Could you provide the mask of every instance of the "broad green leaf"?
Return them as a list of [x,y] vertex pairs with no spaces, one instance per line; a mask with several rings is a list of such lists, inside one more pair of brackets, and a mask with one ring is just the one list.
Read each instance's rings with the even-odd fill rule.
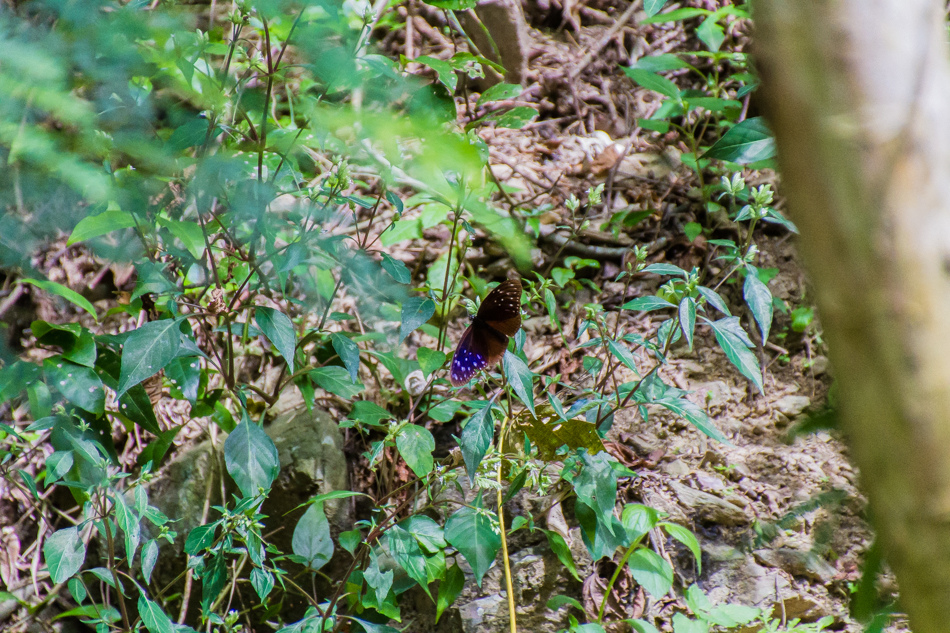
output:
[[428,580],[423,553],[414,537],[398,524],[386,531],[388,549],[395,560],[407,573],[415,581],[423,588],[427,594],[431,597],[428,586]]
[[434,463],[432,453],[435,448],[435,442],[431,433],[423,427],[412,424],[407,424],[401,428],[395,439],[397,449],[408,465],[419,478],[423,478],[431,472]]
[[479,495],[472,507],[461,507],[446,520],[445,531],[446,540],[461,553],[471,567],[477,583],[480,588],[482,578],[495,559],[501,544],[500,535],[494,530],[497,525],[497,518],[489,518],[483,508],[481,495]]
[[668,0],[644,0],[644,9],[648,17],[651,17],[657,14],[661,10]]
[[666,308],[676,308],[675,304],[656,296],[645,296],[636,298],[629,301],[624,304],[620,309],[627,310],[633,310],[646,312]]
[[173,629],[171,620],[158,604],[148,599],[143,595],[140,594],[138,601],[138,612],[146,629],[151,633],[172,633]]
[[155,435],[159,435],[161,431],[150,399],[143,385],[136,385],[129,388],[119,399],[119,415]]
[[426,347],[420,347],[417,351],[417,357],[421,370],[426,378],[435,371],[442,367],[447,357],[445,353],[437,350],[433,350]]
[[458,565],[455,564],[447,570],[444,579],[439,583],[438,590],[436,620],[437,623],[445,609],[454,603],[464,586],[464,574]]
[[398,629],[392,627],[386,624],[373,623],[356,617],[348,616],[351,619],[359,624],[366,633],[401,633]]
[[584,452],[582,456],[583,467],[575,477],[572,483],[577,496],[598,513],[598,522],[611,524],[617,495],[617,473],[610,464],[611,458],[605,450],[596,454]]
[[46,474],[44,478],[44,485],[47,487],[62,478],[72,467],[74,463],[74,453],[69,449],[64,451],[57,451],[51,454],[46,460]]
[[474,479],[478,466],[491,445],[494,434],[494,425],[491,412],[491,403],[473,414],[463,430],[459,440],[459,444],[470,480],[474,485]]
[[689,67],[690,66],[676,55],[671,53],[664,53],[664,54],[644,56],[639,59],[632,65],[632,67],[656,73],[664,71],[676,70]]
[[135,266],[137,274],[136,284],[130,299],[134,301],[138,298],[146,294],[150,293],[158,295],[175,294],[179,292],[177,286],[166,276],[165,267],[157,263],[146,260],[138,263]]
[[[85,587],[79,577],[74,576],[68,580],[67,587],[74,601],[78,604],[82,604],[88,595]],[[0,593],[0,599],[7,600],[13,598],[13,595],[4,591]]]
[[121,229],[132,228],[136,226],[136,220],[130,213],[118,210],[108,210],[93,216],[87,216],[78,222],[67,241],[68,246]]
[[660,633],[653,624],[641,619],[635,619],[633,620],[625,620],[632,628],[635,633]]
[[709,633],[709,624],[702,620],[694,620],[682,613],[675,613],[672,618],[673,630],[674,633]]
[[331,336],[332,346],[344,364],[344,366],[349,373],[351,379],[355,384],[358,380],[360,360],[360,350],[357,344],[350,338],[338,332],[334,332]]
[[330,527],[322,503],[315,503],[310,506],[297,523],[292,539],[292,547],[294,554],[303,558],[307,567],[313,570],[319,570],[329,561],[333,554],[334,546],[330,531]]
[[245,498],[253,497],[258,494],[258,489],[268,490],[279,472],[279,461],[276,447],[270,437],[255,423],[246,416],[226,438],[224,445],[225,462],[227,470],[238,486]]
[[443,84],[450,94],[454,94],[458,83],[458,77],[452,65],[443,60],[426,55],[424,55],[411,60],[422,64],[436,71],[439,82]]
[[688,8],[675,9],[666,13],[652,16],[640,22],[641,25],[685,20],[695,17],[708,15],[712,13],[710,10],[698,8],[686,7]]
[[725,322],[735,318],[738,323],[737,317],[728,317],[715,321],[703,320],[712,327],[718,343],[725,353],[727,357],[740,372],[755,384],[760,393],[763,393],[763,384],[761,372],[758,361],[754,353],[749,349],[750,345],[737,336]]
[[379,425],[382,421],[394,419],[395,415],[371,401],[360,400],[353,403],[353,408],[348,417],[353,420],[357,420],[366,424],[375,425]]
[[62,357],[75,363],[89,367],[93,367],[97,356],[95,341],[91,332],[77,323],[53,324],[40,320],[32,321],[30,328],[39,343],[45,346],[57,346],[63,349]]
[[250,582],[260,600],[264,600],[272,590],[275,584],[274,577],[272,573],[263,569],[256,567],[252,569],[250,576]]
[[446,545],[443,528],[431,518],[427,516],[419,514],[410,517],[404,520],[399,522],[399,525],[412,535],[418,542],[421,548],[428,554],[434,554],[444,549]]
[[649,593],[655,598],[661,598],[671,590],[673,579],[673,570],[665,560],[655,552],[646,548],[639,548],[628,559],[628,565],[635,580]]
[[697,564],[697,573],[702,574],[701,563],[701,558],[702,554],[700,545],[695,535],[688,529],[675,523],[663,522],[659,524],[669,536],[680,542],[688,548],[694,556]]
[[193,556],[199,554],[208,548],[214,543],[215,533],[217,527],[217,523],[198,525],[191,529],[188,534],[185,541],[184,548],[185,553]]
[[104,411],[105,397],[102,381],[95,371],[91,368],[53,357],[43,361],[44,374],[49,385],[59,391],[71,404],[96,415],[102,415]]
[[147,323],[132,332],[125,341],[122,352],[119,379],[116,393],[121,396],[132,386],[140,383],[160,371],[175,358],[179,349],[181,336],[177,319],[166,319]]
[[174,220],[164,217],[159,217],[158,224],[168,229],[175,237],[179,239],[192,256],[197,260],[201,260],[204,251],[206,247],[202,230],[200,225],[196,222],[179,220]]
[[518,397],[534,416],[535,410],[533,391],[533,381],[534,375],[523,360],[510,352],[506,351],[503,358],[503,365],[506,377]]
[[486,103],[502,100],[511,99],[520,95],[525,89],[519,84],[498,83],[490,87],[483,92],[476,103],[476,107]]
[[140,540],[141,533],[140,529],[139,518],[131,507],[126,502],[124,497],[121,494],[114,497],[116,513],[116,523],[123,531],[126,550],[126,560],[133,561],[135,552],[137,551]]
[[520,129],[526,125],[538,115],[538,111],[532,107],[524,106],[518,106],[493,118],[496,127],[501,128],[516,129]]
[[631,503],[624,506],[621,516],[621,522],[626,530],[629,538],[633,541],[640,538],[646,534],[657,525],[659,519],[659,515],[658,511],[651,507],[640,504]]
[[178,356],[165,367],[165,373],[173,388],[178,390],[185,399],[189,401],[192,405],[196,404],[201,378],[201,360],[197,357],[186,357]]
[[76,527],[71,527],[57,530],[44,542],[43,549],[44,557],[53,583],[63,583],[79,571],[85,559],[86,548]]
[[364,385],[360,382],[353,383],[350,378],[350,374],[345,368],[332,365],[311,370],[308,374],[317,386],[342,398],[349,400],[363,391]]
[[619,547],[623,546],[627,542],[625,530],[619,520],[611,513],[606,522],[601,519],[598,513],[580,498],[576,498],[574,510],[581,529],[582,538],[586,547],[594,560],[613,555]]
[[775,140],[762,117],[754,117],[738,123],[728,131],[708,150],[700,157],[719,159],[741,164],[747,164],[775,157]]
[[650,90],[657,92],[673,99],[679,99],[679,90],[676,85],[671,80],[652,72],[640,68],[626,67],[621,67],[624,73],[639,85]]
[[287,315],[275,309],[267,307],[256,307],[255,312],[255,322],[263,333],[279,352],[286,362],[290,373],[294,372],[294,358],[297,341],[297,335],[292,321]]
[[410,333],[428,321],[435,314],[435,303],[430,299],[426,297],[410,297],[403,303],[401,316],[400,335],[400,341],[404,340]]
[[743,288],[744,298],[751,311],[760,331],[763,344],[767,341],[773,317],[772,295],[766,284],[761,281],[753,268],[747,272]]
[[95,320],[98,320],[94,306],[86,299],[81,295],[61,284],[47,280],[39,280],[28,278],[24,278],[17,281],[17,283],[25,283],[33,285],[45,291],[63,298],[89,313]]

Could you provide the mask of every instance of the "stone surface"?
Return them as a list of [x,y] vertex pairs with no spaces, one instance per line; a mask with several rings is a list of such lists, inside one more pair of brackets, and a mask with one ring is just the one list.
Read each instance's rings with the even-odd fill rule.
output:
[[794,395],[787,395],[776,401],[774,406],[777,411],[791,419],[793,419],[801,414],[804,410],[810,406],[811,402],[810,398],[806,396]]
[[736,505],[713,495],[676,482],[670,482],[669,485],[676,494],[678,501],[700,520],[726,526],[735,526],[748,524],[750,519],[743,509]]
[[810,551],[790,548],[777,548],[755,550],[754,555],[757,561],[770,567],[779,568],[794,576],[803,577],[825,584],[829,583],[835,576],[837,570],[823,559]]

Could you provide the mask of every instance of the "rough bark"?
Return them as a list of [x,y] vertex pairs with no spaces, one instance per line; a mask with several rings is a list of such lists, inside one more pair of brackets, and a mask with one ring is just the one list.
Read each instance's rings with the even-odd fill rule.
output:
[[873,522],[900,587],[901,602],[915,633],[945,632],[950,611],[950,71],[944,10],[936,0],[758,0],[754,3],[758,64],[762,76],[766,113],[776,133],[783,184],[792,215],[802,232],[801,249],[812,280],[831,359],[841,390],[843,425],[869,501]]

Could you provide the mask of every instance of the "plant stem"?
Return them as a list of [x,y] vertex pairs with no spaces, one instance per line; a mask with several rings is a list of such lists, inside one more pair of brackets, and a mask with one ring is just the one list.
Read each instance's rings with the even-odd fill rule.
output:
[[502,366],[503,387],[507,391],[509,414],[503,418],[499,433],[498,447],[500,456],[497,473],[497,510],[502,547],[502,549],[511,633],[517,633],[516,612],[509,556],[506,535],[506,529],[503,510],[503,498],[502,489],[503,473],[505,461],[503,451],[505,435],[508,422],[511,418],[511,396],[506,375]]

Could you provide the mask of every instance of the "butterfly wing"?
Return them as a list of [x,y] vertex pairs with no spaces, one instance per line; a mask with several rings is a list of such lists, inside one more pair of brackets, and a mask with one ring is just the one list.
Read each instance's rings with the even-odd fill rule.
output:
[[514,336],[521,327],[521,301],[522,285],[519,279],[505,281],[500,284],[487,295],[478,310],[477,317],[489,326],[507,337]]
[[477,371],[495,364],[502,358],[507,348],[508,337],[493,329],[478,317],[464,333],[454,354],[450,372],[450,379],[453,385],[457,387],[466,384],[474,375]]

